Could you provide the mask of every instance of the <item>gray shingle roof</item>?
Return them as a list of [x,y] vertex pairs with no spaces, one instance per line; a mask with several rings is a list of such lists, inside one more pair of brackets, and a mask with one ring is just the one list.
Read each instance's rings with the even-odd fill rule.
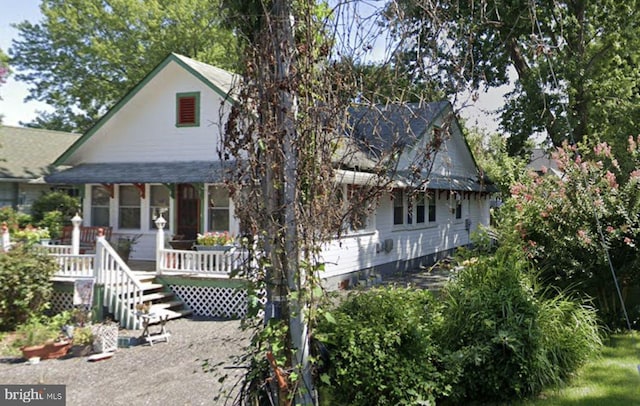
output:
[[112,163],[87,163],[78,165],[71,168],[61,170],[46,177],[47,182],[54,183],[80,184],[89,183],[177,183],[221,183],[226,170],[233,168],[231,163],[217,161],[183,161],[179,162],[146,162],[132,163],[128,162]]
[[349,114],[349,127],[346,132],[354,139],[360,142],[363,148],[369,150],[374,155],[394,149],[400,149],[405,146],[414,144],[427,130],[450,103],[446,101],[425,103],[411,103],[380,105],[351,108]]
[[49,172],[49,167],[57,157],[79,138],[81,134],[47,130],[9,126],[0,126],[0,179],[19,181],[32,181],[40,178]]

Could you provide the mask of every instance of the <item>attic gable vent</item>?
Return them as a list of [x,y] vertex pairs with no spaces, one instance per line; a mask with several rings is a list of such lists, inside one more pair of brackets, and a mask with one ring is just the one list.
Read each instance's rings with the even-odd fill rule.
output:
[[178,127],[199,126],[200,116],[199,118],[200,108],[200,92],[192,92],[190,93],[178,93],[176,96],[176,126]]

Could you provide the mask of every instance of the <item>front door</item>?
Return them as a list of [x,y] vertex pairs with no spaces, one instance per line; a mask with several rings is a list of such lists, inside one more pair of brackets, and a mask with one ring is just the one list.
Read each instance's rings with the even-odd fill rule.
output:
[[177,234],[185,236],[183,238],[187,240],[195,240],[200,228],[200,201],[198,191],[190,184],[177,184]]

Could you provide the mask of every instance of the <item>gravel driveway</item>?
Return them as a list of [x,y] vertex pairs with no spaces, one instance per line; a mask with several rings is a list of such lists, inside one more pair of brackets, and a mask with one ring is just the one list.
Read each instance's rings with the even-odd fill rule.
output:
[[[224,400],[213,400],[224,390],[229,392],[243,373],[243,369],[222,367],[234,367],[232,356],[241,355],[248,342],[248,332],[240,331],[240,321],[228,321],[180,319],[167,322],[167,330],[172,334],[168,342],[156,342],[152,347],[147,344],[118,349],[112,358],[95,362],[87,362],[87,358],[73,358],[43,361],[33,366],[19,358],[0,358],[0,384],[66,384],[67,406],[104,405],[114,406],[123,405],[131,406],[144,405],[225,405]],[[215,372],[205,373],[201,365],[206,358],[211,365],[224,364]],[[121,330],[119,335],[133,337],[140,335],[141,331],[129,331]],[[222,374],[230,375],[221,385],[218,381]]]

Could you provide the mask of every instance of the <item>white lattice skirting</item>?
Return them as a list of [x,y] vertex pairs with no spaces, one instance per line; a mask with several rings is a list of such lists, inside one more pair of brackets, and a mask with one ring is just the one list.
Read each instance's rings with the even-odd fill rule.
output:
[[61,291],[53,290],[50,302],[51,304],[51,311],[54,315],[62,312],[66,310],[70,310],[74,308],[73,301],[73,291]]
[[169,288],[192,310],[195,315],[208,317],[223,318],[240,318],[246,316],[248,303],[247,298],[247,289],[234,288],[193,286],[185,285],[169,285]]

